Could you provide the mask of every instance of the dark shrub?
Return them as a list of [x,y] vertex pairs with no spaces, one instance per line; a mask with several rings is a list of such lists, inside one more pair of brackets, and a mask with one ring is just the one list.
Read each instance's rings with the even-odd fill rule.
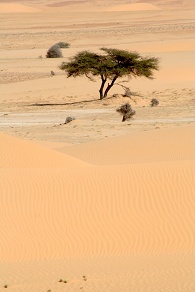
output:
[[63,57],[62,53],[60,49],[59,45],[56,44],[54,45],[47,51],[46,58],[59,58]]
[[158,106],[159,105],[159,101],[157,99],[153,98],[151,101],[151,107]]
[[70,46],[70,44],[65,42],[60,42],[55,45],[57,45],[61,48],[69,48]]
[[124,91],[125,91],[123,96],[126,97],[131,97],[132,95],[130,88],[126,87],[123,86]]
[[128,103],[125,104],[119,107],[116,111],[120,113],[123,117],[122,122],[126,121],[127,120],[132,118],[136,113],[131,107],[132,106]]

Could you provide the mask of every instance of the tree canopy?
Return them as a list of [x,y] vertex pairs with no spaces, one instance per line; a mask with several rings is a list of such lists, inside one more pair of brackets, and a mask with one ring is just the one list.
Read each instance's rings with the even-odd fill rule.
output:
[[[76,77],[84,75],[91,80],[96,76],[101,76],[101,85],[99,91],[100,95],[100,99],[105,98],[117,79],[123,77],[127,76],[132,77],[145,77],[149,79],[153,79],[153,74],[155,70],[158,70],[158,58],[150,57],[143,57],[137,52],[131,52],[123,50],[104,48],[100,48],[103,54],[99,54],[87,51],[83,51],[78,53],[68,62],[63,62],[60,67],[61,70],[65,70],[67,74],[67,77]],[[106,82],[110,80],[110,84]]]

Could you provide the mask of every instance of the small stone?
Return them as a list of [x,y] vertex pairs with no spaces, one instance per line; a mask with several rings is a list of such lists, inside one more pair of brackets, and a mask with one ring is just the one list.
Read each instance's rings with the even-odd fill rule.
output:
[[71,122],[72,121],[76,119],[73,117],[67,117],[65,121],[65,125],[66,124]]

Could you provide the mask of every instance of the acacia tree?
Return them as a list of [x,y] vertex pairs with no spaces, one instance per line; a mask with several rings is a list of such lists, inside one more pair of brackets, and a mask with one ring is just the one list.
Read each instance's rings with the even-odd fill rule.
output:
[[63,62],[60,67],[61,70],[65,70],[67,74],[67,77],[75,77],[84,75],[88,78],[93,81],[93,77],[97,76],[101,76],[101,85],[99,89],[100,99],[105,98],[117,79],[125,76],[132,77],[145,77],[153,80],[153,74],[154,70],[158,70],[158,59],[153,57],[142,57],[139,53],[135,52],[129,52],[124,50],[101,48],[103,54],[94,53],[87,51],[83,51],[78,53],[68,62]]

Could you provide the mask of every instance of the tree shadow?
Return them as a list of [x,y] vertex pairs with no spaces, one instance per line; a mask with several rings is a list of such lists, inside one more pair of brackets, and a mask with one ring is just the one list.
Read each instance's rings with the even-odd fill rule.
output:
[[81,104],[85,103],[98,102],[102,103],[103,100],[107,100],[113,98],[113,96],[109,97],[107,97],[102,100],[98,99],[87,100],[79,101],[72,102],[68,103],[38,103],[27,105],[30,106],[38,106],[40,107],[43,106],[41,107],[46,106],[57,106],[70,105]]

